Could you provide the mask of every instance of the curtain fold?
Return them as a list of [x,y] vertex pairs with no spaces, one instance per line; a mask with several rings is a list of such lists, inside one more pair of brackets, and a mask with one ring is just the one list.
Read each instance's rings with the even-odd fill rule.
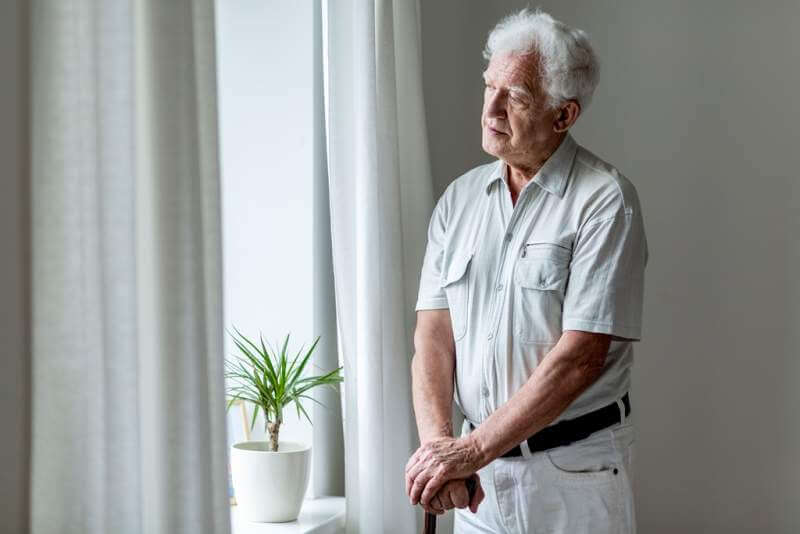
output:
[[409,532],[421,529],[421,509],[411,506],[405,493],[404,468],[418,441],[411,405],[410,361],[413,354],[414,303],[425,244],[427,224],[433,203],[422,94],[418,3],[386,0],[354,1],[328,1],[326,8],[326,91],[331,223],[339,341],[345,364],[345,454],[348,533]]
[[32,413],[31,532],[36,533],[126,533],[229,532],[223,378],[220,212],[215,73],[213,0],[41,2],[32,3],[31,129],[32,217]]
[[[313,237],[314,264],[313,329],[321,338],[313,357],[315,369],[321,375],[339,367],[337,328],[331,242],[330,202],[327,163],[324,94],[323,21],[322,4],[320,0],[315,0],[313,4],[313,44],[314,64],[313,83],[314,151],[313,214],[314,218]],[[312,405],[314,423],[312,429],[313,453],[312,484],[314,497],[330,495],[345,496],[345,470],[341,392],[325,387],[312,389],[313,398],[319,402]]]

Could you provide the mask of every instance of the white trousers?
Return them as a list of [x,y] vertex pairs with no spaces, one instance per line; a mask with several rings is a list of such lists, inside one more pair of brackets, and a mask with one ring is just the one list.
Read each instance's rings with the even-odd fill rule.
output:
[[[633,424],[625,420],[623,411],[622,422],[595,433],[583,440],[562,447],[531,453],[525,449],[524,456],[496,459],[478,472],[486,496],[475,515],[468,509],[455,509],[454,534],[490,533],[499,534],[636,534],[634,499],[632,489],[632,466],[635,440]],[[462,436],[470,431],[469,423],[465,421],[462,431]]]

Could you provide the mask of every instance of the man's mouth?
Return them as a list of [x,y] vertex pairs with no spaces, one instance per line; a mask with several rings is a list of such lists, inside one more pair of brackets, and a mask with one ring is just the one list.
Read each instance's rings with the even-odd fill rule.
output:
[[487,127],[490,132],[491,133],[495,135],[507,135],[506,133],[495,129],[489,126]]

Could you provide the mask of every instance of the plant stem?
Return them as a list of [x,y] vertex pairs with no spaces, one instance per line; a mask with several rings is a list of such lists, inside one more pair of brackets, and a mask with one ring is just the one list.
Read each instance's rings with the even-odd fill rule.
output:
[[267,426],[270,438],[270,450],[274,452],[278,452],[278,442],[280,425],[280,421],[275,422],[268,422]]

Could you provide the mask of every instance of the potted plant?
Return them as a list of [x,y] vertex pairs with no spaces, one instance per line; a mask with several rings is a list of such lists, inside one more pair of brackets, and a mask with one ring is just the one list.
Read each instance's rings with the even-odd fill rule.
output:
[[231,448],[231,473],[236,500],[242,517],[251,521],[268,522],[283,522],[296,520],[308,485],[311,450],[310,444],[279,440],[280,427],[283,421],[283,408],[294,402],[299,418],[301,413],[312,423],[301,401],[307,399],[322,404],[307,394],[314,387],[325,385],[335,387],[342,380],[340,367],[324,375],[303,377],[303,372],[310,357],[320,338],[317,338],[301,359],[302,348],[291,361],[287,353],[288,333],[279,352],[265,345],[260,335],[258,345],[246,337],[234,327],[233,342],[239,350],[238,358],[225,361],[225,377],[230,380],[227,409],[238,400],[252,403],[253,410],[250,428],[254,428],[259,410],[264,413],[269,441],[246,441],[233,444]]

